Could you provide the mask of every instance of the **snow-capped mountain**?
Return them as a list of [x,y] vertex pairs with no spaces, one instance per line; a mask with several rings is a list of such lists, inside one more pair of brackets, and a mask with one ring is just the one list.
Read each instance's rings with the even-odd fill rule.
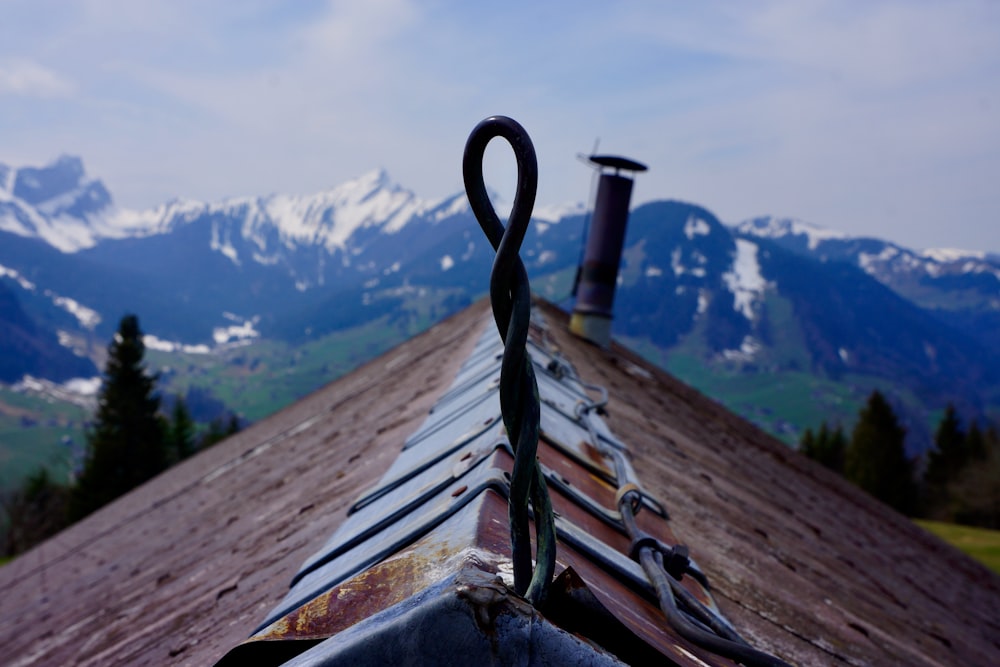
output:
[[[990,286],[995,294],[1000,295],[1000,258],[985,252],[943,248],[914,251],[884,240],[867,237],[851,237],[841,232],[826,229],[797,220],[784,218],[762,217],[740,223],[734,228],[741,234],[771,239],[788,249],[823,260],[850,261],[880,281],[892,287],[900,284],[902,275],[912,280],[933,280],[946,277],[967,276],[980,276],[985,277],[984,286]],[[995,307],[1000,308],[1000,299],[996,299]]]
[[[931,315],[875,281],[876,276],[849,263],[815,261],[782,246],[769,236],[733,233],[704,208],[672,202],[660,202],[639,207],[632,212],[622,271],[622,285],[617,301],[630,319],[616,323],[625,336],[649,338],[660,347],[668,348],[696,335],[699,345],[722,360],[750,362],[772,365],[781,363],[768,351],[790,335],[789,326],[801,329],[793,336],[804,342],[810,365],[836,375],[886,361],[885,344],[895,337],[894,348],[912,347],[911,373],[943,365],[946,357],[965,358],[952,333]],[[811,236],[800,234],[806,247],[820,248],[839,236],[821,231]],[[651,311],[658,326],[649,327]]]
[[[384,170],[375,170],[323,192],[302,196],[283,195],[235,198],[213,203],[177,200],[143,211],[117,209],[101,182],[87,178],[78,158],[62,158],[45,168],[3,168],[6,209],[0,209],[0,234],[7,233],[0,247],[0,262],[11,278],[18,276],[98,314],[97,334],[110,334],[123,307],[144,314],[144,322],[159,339],[189,344],[212,343],[218,331],[229,331],[253,321],[262,329],[293,335],[291,321],[301,321],[300,331],[323,331],[313,320],[328,321],[331,317],[305,314],[331,297],[361,287],[370,294],[356,296],[359,306],[375,292],[397,288],[414,275],[436,284],[440,274],[459,281],[465,265],[484,260],[489,244],[469,232],[478,230],[463,192],[439,201],[424,200],[392,181]],[[538,238],[564,218],[582,215],[582,205],[544,210],[524,249],[538,254],[538,264],[554,263],[557,252],[541,250]],[[54,202],[78,201],[82,193],[105,193],[96,205],[69,209]],[[26,289],[23,298],[42,302],[44,294]],[[355,312],[342,300],[335,308],[340,313]],[[481,283],[479,276],[469,276],[468,289]],[[559,235],[549,231],[547,242]]]
[[[0,229],[23,237],[39,239],[66,253],[89,249],[103,241],[165,234],[200,219],[226,220],[229,225],[214,224],[212,247],[234,262],[253,261],[264,264],[274,263],[274,253],[295,246],[319,246],[330,252],[343,248],[358,229],[376,227],[383,233],[395,233],[415,217],[431,213],[440,218],[460,211],[467,204],[452,197],[444,202],[426,202],[391,181],[381,168],[327,191],[307,196],[274,195],[266,197],[233,198],[217,203],[176,200],[146,211],[115,208],[107,188],[98,180],[87,178],[81,159],[65,156],[44,167],[15,168],[0,164]],[[255,251],[241,258],[231,240],[234,235],[253,245]]]
[[63,156],[45,167],[27,167],[17,168],[0,164],[0,230],[28,238],[37,238],[64,252],[74,252],[83,248],[91,247],[103,239],[124,237],[145,232],[140,228],[130,227],[128,215],[122,219],[114,209],[110,194],[101,181],[87,178],[82,162],[78,157]]
[[[35,326],[65,347],[85,356],[104,346],[124,312],[139,314],[151,348],[203,351],[238,340],[277,338],[295,343],[364,324],[410,333],[487,292],[493,252],[471,214],[463,192],[440,201],[424,201],[377,170],[316,195],[247,197],[212,203],[174,201],[144,212],[115,209],[103,184],[86,178],[79,160],[64,158],[47,168],[0,170],[0,282]],[[997,258],[945,251],[914,252],[882,240],[853,238],[796,221],[767,218],[727,227],[705,208],[669,200],[640,205],[631,213],[615,305],[614,333],[662,361],[684,357],[701,367],[742,374],[798,373],[831,379],[867,377],[902,383],[931,403],[956,400],[980,408],[990,402],[1000,371],[993,339],[999,327]],[[568,292],[579,258],[586,217],[581,206],[538,210],[522,244],[522,256],[533,280],[557,300]]]
[[915,251],[881,239],[850,236],[795,220],[766,217],[743,222],[735,227],[738,232],[747,236],[771,239],[780,246],[802,255],[823,261],[847,262],[855,265],[903,297],[933,312],[991,346],[996,344],[996,333],[1000,328],[1000,257],[982,252],[951,249],[934,249]]
[[188,226],[200,231],[198,245],[219,255],[238,267],[277,267],[302,291],[326,284],[328,279],[335,279],[355,263],[375,238],[397,235],[411,222],[434,223],[468,209],[463,198],[454,197],[444,201],[427,202],[392,182],[385,170],[375,170],[330,190],[307,196],[278,195],[229,199],[218,203],[176,202],[147,211],[117,213],[116,222],[127,220],[129,228],[147,230],[142,236],[164,235],[177,232],[188,236]]

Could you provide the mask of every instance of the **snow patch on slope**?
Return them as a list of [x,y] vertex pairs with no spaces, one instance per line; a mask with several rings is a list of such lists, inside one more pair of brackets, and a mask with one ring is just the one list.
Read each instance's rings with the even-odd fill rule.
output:
[[226,257],[236,265],[240,265],[238,253],[232,243],[228,229],[220,231],[219,226],[217,222],[212,222],[210,246],[211,250],[219,252]]
[[0,265],[0,278],[8,277],[15,281],[25,290],[34,292],[36,289],[36,285],[25,278],[16,270]]
[[55,305],[65,310],[76,317],[82,327],[89,330],[93,330],[102,320],[101,316],[95,311],[82,305],[73,299],[66,297],[59,296],[46,289],[45,295],[50,297]]
[[756,355],[763,347],[760,343],[750,336],[746,336],[738,349],[729,349],[721,351],[721,355],[726,361],[747,362],[752,361]]
[[97,395],[102,383],[101,377],[71,379],[61,384],[29,375],[25,375],[20,381],[10,387],[15,392],[52,398],[64,402],[74,404],[89,410],[95,409],[97,405]]
[[[260,333],[255,329],[255,325],[259,322],[259,316],[254,316],[239,323],[226,327],[218,327],[213,329],[213,339],[217,345],[221,345],[233,342],[248,342],[252,339],[260,336]],[[223,313],[224,318],[233,321],[239,321],[243,319],[230,313]]]
[[757,256],[758,252],[758,245],[744,239],[736,239],[736,246],[737,252],[732,265],[732,270],[722,276],[724,282],[734,296],[734,307],[736,311],[742,313],[748,320],[752,320],[754,316],[753,305],[761,296],[768,285],[767,281],[762,276]]
[[696,235],[710,235],[710,227],[707,222],[693,215],[688,218],[685,224],[683,231],[688,240],[693,240]]
[[706,290],[702,289],[703,290],[699,290],[697,304],[696,315],[704,314],[707,310],[709,305],[709,299],[707,295]]
[[900,252],[896,247],[888,245],[878,253],[859,253],[858,258],[858,265],[866,272],[871,274],[875,271],[876,263],[883,262],[887,262],[899,256]]
[[147,349],[161,351],[170,353],[177,352],[181,352],[191,354],[208,354],[212,351],[206,344],[192,345],[185,344],[160,339],[152,335],[144,335],[143,339],[143,343]]
[[[50,290],[45,290],[43,295],[50,299],[54,305],[66,311],[76,317],[82,327],[92,331],[102,320],[100,314],[96,311],[83,305],[71,298],[61,296]],[[22,275],[16,270],[0,265],[0,278],[9,278],[15,281],[22,289],[33,293],[37,292],[37,286]]]

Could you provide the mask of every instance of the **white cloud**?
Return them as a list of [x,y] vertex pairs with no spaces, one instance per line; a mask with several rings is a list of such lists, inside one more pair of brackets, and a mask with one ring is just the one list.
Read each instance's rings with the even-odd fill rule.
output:
[[65,97],[71,95],[76,88],[73,84],[53,70],[33,61],[24,59],[0,60],[0,95],[11,95],[29,97],[48,98]]
[[[63,118],[33,112],[27,93],[0,108],[0,128],[8,155],[80,153],[123,205],[156,205],[173,196],[208,200],[273,192],[312,193],[382,165],[401,183],[427,199],[448,196],[462,189],[460,161],[467,132],[484,116],[501,112],[516,117],[531,133],[538,154],[540,207],[586,198],[591,174],[573,159],[600,137],[600,150],[634,157],[651,167],[638,177],[633,202],[672,197],[699,202],[731,223],[762,213],[792,216],[849,232],[864,231],[916,246],[959,245],[998,249],[980,220],[993,218],[1000,203],[993,176],[1000,170],[1000,132],[994,119],[1000,102],[1000,3],[986,1],[852,0],[710,0],[687,4],[645,0],[621,4],[582,2],[568,7],[514,0],[500,8],[484,3],[419,3],[411,0],[205,3],[194,0],[91,0],[75,3],[34,0],[0,26],[0,95],[29,90],[68,95]],[[490,146],[486,183],[510,199],[514,183],[510,152]],[[35,77],[8,74],[9,62],[37,64]],[[969,224],[939,224],[945,218]]]

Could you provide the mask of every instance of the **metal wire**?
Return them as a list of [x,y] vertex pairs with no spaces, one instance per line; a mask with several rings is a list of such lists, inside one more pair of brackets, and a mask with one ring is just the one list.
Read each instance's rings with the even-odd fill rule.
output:
[[[509,506],[515,591],[537,606],[543,602],[555,569],[556,541],[552,508],[544,478],[536,456],[539,433],[540,409],[537,385],[526,347],[530,317],[530,288],[526,271],[519,254],[533,208],[537,184],[537,162],[532,142],[522,126],[508,117],[494,116],[479,122],[468,138],[463,158],[463,174],[467,195],[473,212],[496,253],[491,273],[490,294],[494,319],[505,346],[501,367],[500,400],[503,420],[516,457],[511,477]],[[507,226],[501,223],[490,201],[483,177],[483,159],[487,143],[497,136],[505,139],[513,149],[518,169],[516,193]],[[529,522],[529,502],[535,516],[536,566],[532,572]]]
[[[669,567],[664,563],[664,555],[676,555],[678,547],[670,547],[661,543],[642,531],[635,520],[635,515],[642,507],[643,492],[629,480],[623,453],[603,444],[588,414],[604,407],[608,400],[607,390],[598,385],[584,385],[589,389],[599,391],[603,397],[598,401],[578,404],[576,411],[578,417],[588,430],[592,440],[604,455],[612,459],[618,486],[617,503],[625,531],[632,541],[631,556],[639,562],[656,592],[661,610],[671,627],[679,634],[693,643],[718,655],[732,659],[750,667],[790,667],[787,663],[776,657],[753,648],[739,635],[725,619],[704,605],[680,584],[680,578],[685,574],[694,574],[688,562],[685,547],[682,553],[679,566]],[[684,606],[683,612],[677,604],[679,599]]]

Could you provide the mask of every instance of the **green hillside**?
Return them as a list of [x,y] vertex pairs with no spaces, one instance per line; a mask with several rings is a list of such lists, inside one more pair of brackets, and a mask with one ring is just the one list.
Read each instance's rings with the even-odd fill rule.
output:
[[84,423],[89,416],[88,411],[77,405],[44,396],[21,393],[0,386],[0,493],[14,487],[26,476],[41,466],[48,468],[56,479],[64,479],[71,470],[74,446],[82,448]]

